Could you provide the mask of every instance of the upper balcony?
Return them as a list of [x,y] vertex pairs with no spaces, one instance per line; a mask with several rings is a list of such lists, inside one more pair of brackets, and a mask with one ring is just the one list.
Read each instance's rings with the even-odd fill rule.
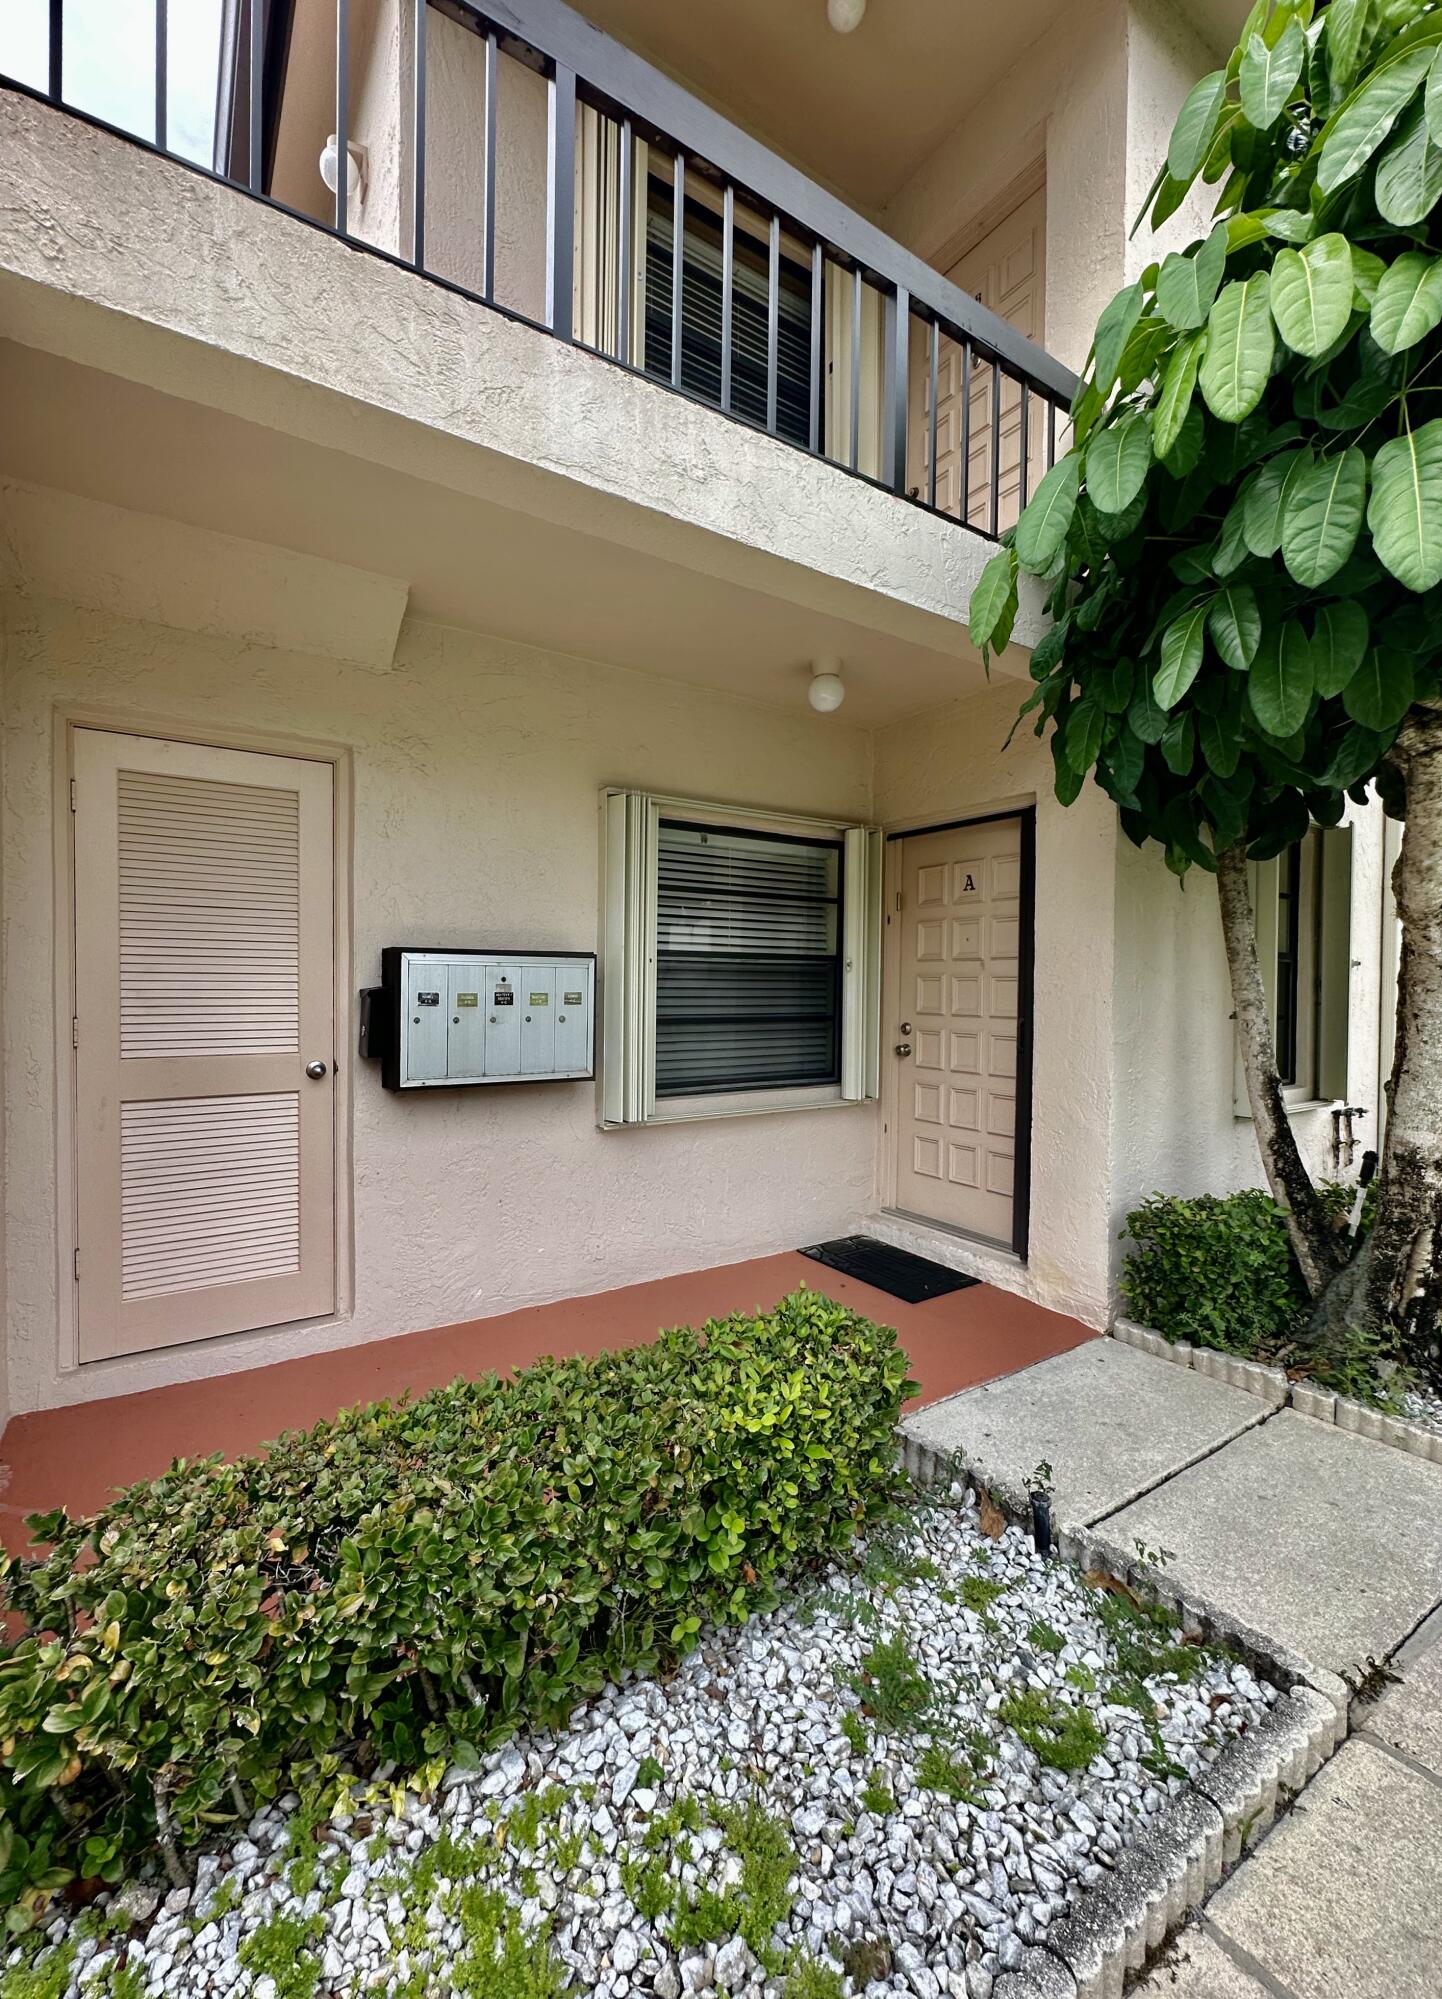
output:
[[[866,216],[884,209],[899,119],[943,121],[965,92],[918,86],[911,113],[891,105],[887,128],[847,139],[827,130],[825,74],[812,88],[802,147],[830,181],[854,157],[856,206],[720,112],[714,85],[705,99],[557,0],[129,0],[21,0],[0,41],[0,82],[132,146],[39,161],[33,123],[2,163],[31,206],[13,220],[0,269],[19,284],[9,330],[22,344],[275,429],[306,430],[295,402],[198,387],[196,345],[321,385],[353,402],[475,443],[516,475],[482,481],[474,496],[786,597],[803,569],[839,588],[803,590],[818,617],[840,616],[957,659],[970,589],[990,550],[1055,456],[1075,377],[1048,352]],[[35,294],[44,287],[183,339],[189,351],[105,359],[98,329],[60,328]],[[649,19],[675,67],[700,60],[696,13],[625,0],[595,0],[592,10],[640,39]],[[158,269],[141,182],[145,152],[183,164],[197,187],[161,229],[170,257]],[[247,258],[227,253],[237,193],[256,209],[308,225],[319,245],[290,267],[278,259],[285,236],[258,234]],[[49,241],[24,250],[25,227],[66,196],[67,180],[84,227]],[[368,458],[382,449],[377,430],[328,432],[318,420],[310,435]],[[56,412],[66,383],[21,369],[15,387]],[[352,540],[348,560],[417,582],[395,558],[395,527],[374,560]],[[815,5],[819,63],[852,60]],[[766,71],[751,93],[773,119],[787,79]],[[372,290],[365,302],[353,260],[326,263],[340,244],[368,253]],[[441,385],[407,406],[396,387],[401,366]],[[393,466],[445,482],[451,473],[396,445]],[[556,481],[593,489],[589,507],[538,497]],[[417,277],[435,290],[427,317],[396,303]],[[1021,0],[1011,38],[1046,16],[1052,0]],[[666,540],[684,531],[730,544],[730,555]],[[255,523],[194,508],[201,524],[244,532]],[[573,359],[539,361],[529,346],[538,332]],[[94,477],[88,489],[125,504],[148,505]],[[647,528],[619,523],[622,500],[653,517]],[[38,451],[9,469],[45,481]],[[737,569],[742,545],[774,567]],[[675,416],[655,415],[657,389],[678,402]],[[478,336],[469,315],[479,305],[494,329]],[[856,592],[892,601],[863,613]],[[210,457],[198,432],[184,456]],[[894,50],[885,82],[903,84]]]

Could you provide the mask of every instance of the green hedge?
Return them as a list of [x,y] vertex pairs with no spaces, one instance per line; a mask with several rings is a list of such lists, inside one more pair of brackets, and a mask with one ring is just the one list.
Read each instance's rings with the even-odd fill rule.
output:
[[804,1290],[761,1318],[735,1317],[619,1354],[539,1363],[512,1379],[457,1383],[413,1401],[349,1412],[236,1463],[178,1461],[164,1477],[131,1488],[89,1521],[39,1515],[30,1522],[46,1558],[6,1565],[6,1607],[25,1630],[0,1653],[0,1903],[30,1903],[73,1871],[114,1878],[125,1852],[169,1830],[181,1841],[286,1789],[298,1768],[348,1748],[413,1764],[444,1756],[464,1761],[521,1722],[552,1721],[625,1667],[649,1669],[693,1644],[706,1621],[737,1619],[771,1603],[788,1568],[843,1543],[895,1490],[894,1422],[911,1383],[894,1335]]
[[[1119,1279],[1129,1317],[1169,1338],[1249,1357],[1270,1357],[1286,1346],[1305,1324],[1309,1308],[1306,1288],[1292,1252],[1283,1211],[1265,1191],[1252,1189],[1221,1197],[1206,1195],[1191,1198],[1154,1194],[1128,1216],[1125,1236],[1133,1242]],[[1345,1223],[1351,1190],[1325,1186],[1320,1193],[1335,1207],[1339,1223]]]

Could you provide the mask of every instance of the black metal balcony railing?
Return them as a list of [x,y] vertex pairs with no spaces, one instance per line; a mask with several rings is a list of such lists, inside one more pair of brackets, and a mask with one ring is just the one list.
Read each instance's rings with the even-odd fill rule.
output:
[[[215,148],[208,165],[172,143],[174,0],[154,0],[153,101],[146,106],[154,148],[422,275],[572,341],[994,538],[1016,516],[1040,472],[1052,463],[1076,379],[1051,356],[786,162],[557,0],[400,0],[410,54],[395,83],[394,120],[411,162],[395,244],[380,244],[354,227],[347,163],[353,108],[350,0],[224,0],[215,69]],[[544,315],[525,311],[497,295],[498,75],[502,64],[520,64],[545,83]],[[438,178],[447,171],[428,126],[428,46],[440,14],[476,38],[478,90],[466,143],[481,152],[479,262],[464,282],[427,252]],[[331,6],[336,186],[330,212],[307,213],[275,193],[276,142],[297,11]],[[605,310],[578,309],[577,157],[580,122],[588,115],[604,126],[612,172],[603,193],[611,278]],[[116,125],[66,91],[77,23],[67,26],[65,0],[48,0],[48,73],[0,79],[147,145],[145,131]],[[637,189],[637,158],[647,160],[645,189]]]

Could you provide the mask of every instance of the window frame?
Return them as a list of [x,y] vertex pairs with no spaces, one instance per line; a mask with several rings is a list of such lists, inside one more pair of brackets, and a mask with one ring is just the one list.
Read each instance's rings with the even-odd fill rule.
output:
[[[876,1099],[880,1092],[881,887],[883,848],[880,830],[863,824],[607,787],[601,793],[601,899],[598,1058],[598,1123],[608,1129],[851,1105]],[[727,830],[840,843],[840,1076],[836,1083],[719,1091],[685,1096],[658,1096],[656,1086],[659,830],[662,819]]]
[[[1295,867],[1295,961],[1292,998],[1295,1006],[1292,1077],[1281,1077],[1283,1102],[1290,1115],[1341,1102],[1347,1096],[1347,1030],[1350,1007],[1350,963],[1352,828],[1345,824],[1332,828],[1313,825],[1298,843],[1272,859],[1249,862],[1248,873],[1260,969],[1280,1065],[1286,1045],[1278,1024],[1279,970],[1284,953],[1284,869]],[[1239,1120],[1252,1118],[1239,1049],[1235,1059],[1234,1111]]]

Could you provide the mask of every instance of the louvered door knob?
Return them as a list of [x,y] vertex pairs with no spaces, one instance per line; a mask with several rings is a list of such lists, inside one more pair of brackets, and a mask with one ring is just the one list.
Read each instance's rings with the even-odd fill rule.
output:
[[327,1072],[327,1066],[324,1061],[314,1060],[306,1065],[306,1076],[313,1080],[323,1079]]

